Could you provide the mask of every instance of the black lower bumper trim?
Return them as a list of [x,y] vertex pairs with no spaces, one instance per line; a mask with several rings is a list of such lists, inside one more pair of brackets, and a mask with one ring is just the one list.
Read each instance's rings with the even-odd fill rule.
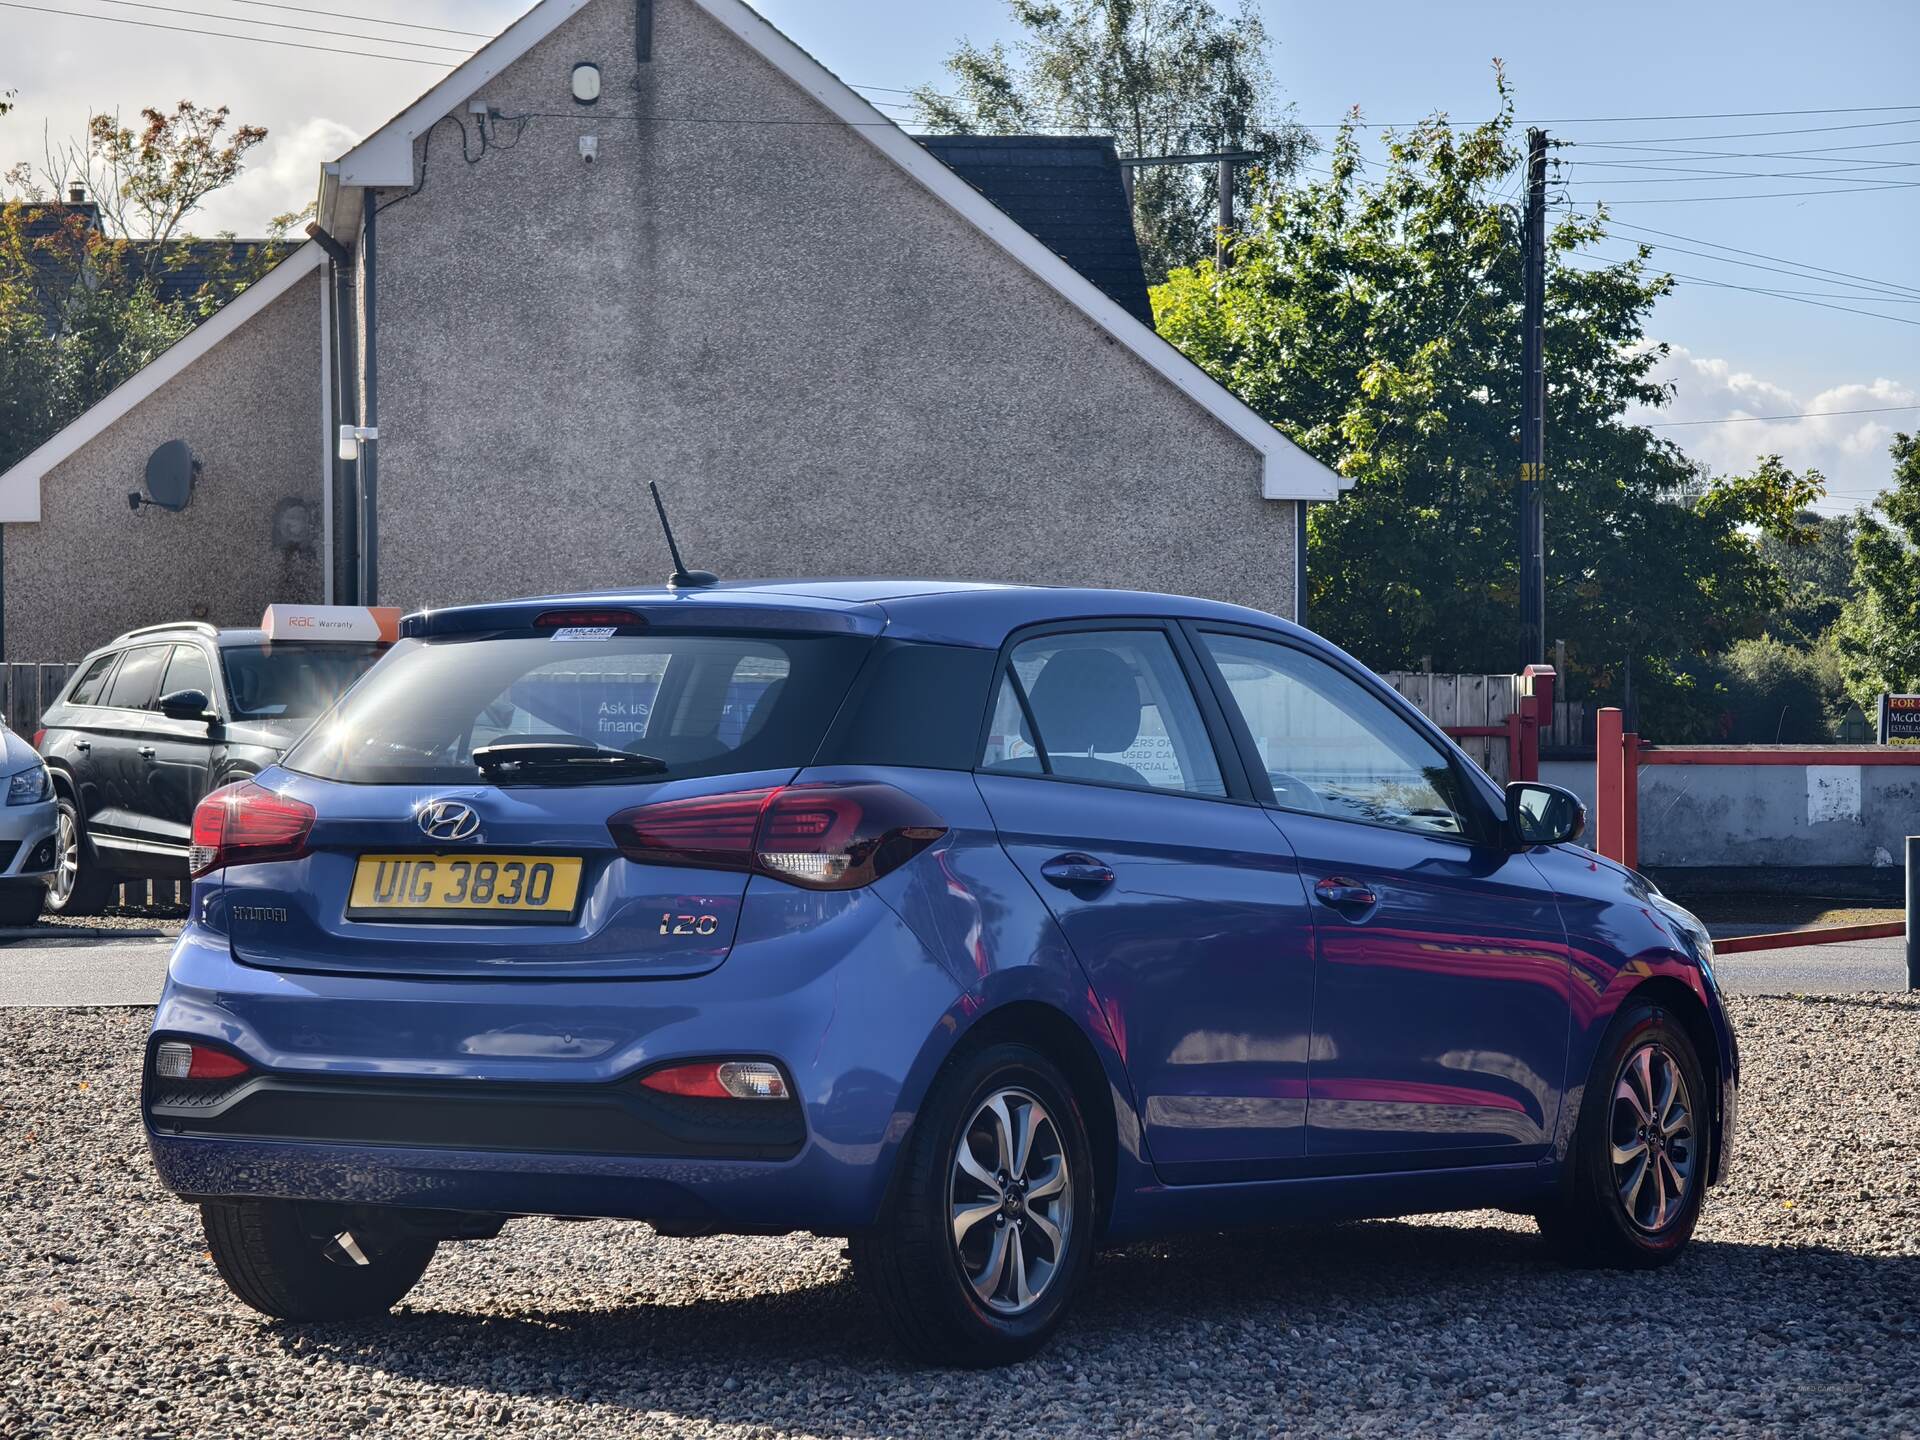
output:
[[631,1081],[613,1085],[534,1085],[491,1082],[400,1082],[253,1076],[224,1089],[156,1084],[147,1097],[147,1121],[157,1134],[530,1153],[783,1160],[797,1153],[805,1139],[804,1118],[797,1100],[734,1100],[661,1094]]

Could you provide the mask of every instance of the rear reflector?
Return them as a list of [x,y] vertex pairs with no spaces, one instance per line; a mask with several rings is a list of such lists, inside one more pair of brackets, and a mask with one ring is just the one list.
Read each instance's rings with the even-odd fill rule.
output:
[[249,1067],[244,1061],[224,1051],[180,1041],[164,1041],[156,1047],[154,1064],[156,1073],[160,1078],[180,1080],[209,1080],[234,1078],[248,1073]]
[[192,879],[221,866],[299,858],[304,855],[317,812],[304,801],[279,795],[252,781],[240,781],[209,793],[196,808],[193,818],[189,864]]
[[920,801],[893,786],[872,782],[834,782],[741,791],[647,804],[615,814],[607,824],[616,844],[627,857],[641,863],[758,873],[809,889],[855,889],[871,883],[908,861],[946,833],[947,826]]
[[772,1063],[761,1061],[703,1061],[669,1066],[646,1075],[640,1082],[643,1087],[667,1094],[705,1098],[734,1099],[786,1099],[789,1092],[779,1068]]

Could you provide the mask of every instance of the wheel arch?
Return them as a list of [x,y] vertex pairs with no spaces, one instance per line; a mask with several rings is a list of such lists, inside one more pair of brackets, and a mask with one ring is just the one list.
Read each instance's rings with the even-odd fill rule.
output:
[[1708,1184],[1717,1183],[1723,1171],[1726,1130],[1724,1110],[1727,1072],[1720,1039],[1705,1003],[1680,979],[1671,975],[1657,975],[1641,981],[1624,995],[1614,1014],[1636,1001],[1655,1005],[1672,1016],[1694,1047],[1710,1095],[1712,1128],[1709,1153]]
[[956,1042],[952,1057],[1000,1043],[1026,1043],[1057,1064],[1067,1079],[1087,1127],[1089,1147],[1093,1155],[1096,1189],[1096,1230],[1104,1233],[1111,1212],[1117,1180],[1120,1142],[1117,1106],[1127,1102],[1114,1088],[1091,1040],[1077,1023],[1058,1008],[1039,1000],[1026,999],[1009,1002],[985,1014]]
[[1105,1232],[1120,1187],[1122,1168],[1138,1149],[1138,1126],[1122,1070],[1116,1075],[1117,1057],[1104,1057],[1097,1042],[1073,1016],[1050,1000],[1021,993],[989,1008],[978,1008],[972,1021],[956,1032],[912,1102],[913,1123],[893,1147],[879,1212],[883,1216],[891,1210],[904,1175],[913,1135],[933,1091],[945,1074],[967,1055],[997,1043],[1022,1043],[1034,1047],[1061,1068],[1086,1125],[1095,1172],[1096,1232]]

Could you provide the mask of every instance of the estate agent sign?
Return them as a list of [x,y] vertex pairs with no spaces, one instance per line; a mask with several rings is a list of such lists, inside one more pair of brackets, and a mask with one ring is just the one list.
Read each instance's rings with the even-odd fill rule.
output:
[[1903,746],[1920,746],[1920,695],[1881,694],[1879,705],[1878,740],[1880,744]]

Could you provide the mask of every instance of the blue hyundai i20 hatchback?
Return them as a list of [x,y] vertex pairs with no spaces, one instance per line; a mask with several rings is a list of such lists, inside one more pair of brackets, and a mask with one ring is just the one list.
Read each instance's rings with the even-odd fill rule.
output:
[[904,1345],[934,1363],[985,1364],[1032,1353],[1059,1322],[1097,1247],[1185,1229],[1496,1206],[1536,1214],[1551,1246],[1573,1261],[1650,1267],[1683,1248],[1732,1147],[1738,1062],[1701,925],[1640,877],[1579,847],[1580,802],[1551,786],[1495,786],[1433,725],[1348,656],[1298,627],[1233,605],[1139,593],[894,581],[730,585],[476,605],[409,616],[395,648],[272,770],[211,795],[194,816],[192,917],[175,950],[146,1057],[142,1108],[165,1185],[201,1205],[211,1256],[238,1297],[294,1320],[384,1313],[417,1281],[442,1241],[488,1238],[515,1216],[640,1218],[666,1234],[811,1232],[850,1237],[854,1267]]

